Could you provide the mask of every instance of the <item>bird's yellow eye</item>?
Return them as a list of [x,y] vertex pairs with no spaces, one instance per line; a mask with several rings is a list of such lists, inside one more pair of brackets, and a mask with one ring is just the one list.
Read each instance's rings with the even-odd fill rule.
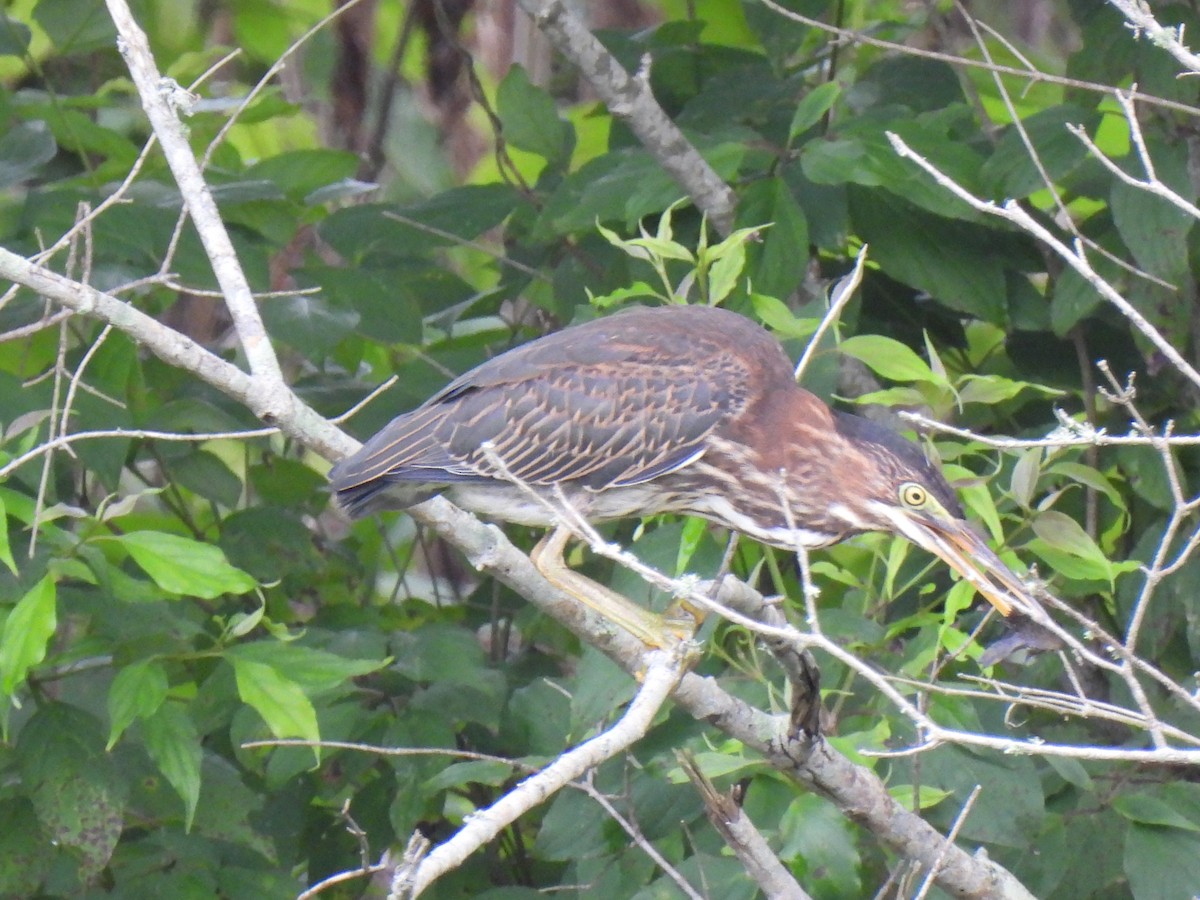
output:
[[920,508],[926,505],[929,498],[927,490],[917,483],[908,482],[900,486],[899,495],[902,504],[911,508]]

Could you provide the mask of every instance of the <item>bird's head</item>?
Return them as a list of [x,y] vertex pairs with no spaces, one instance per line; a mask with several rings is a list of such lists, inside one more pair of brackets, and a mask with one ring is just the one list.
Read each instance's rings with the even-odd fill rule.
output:
[[860,530],[878,530],[899,534],[937,556],[972,585],[1006,618],[1019,613],[1040,624],[1047,618],[1040,605],[1018,577],[999,558],[967,521],[953,489],[917,445],[881,426],[857,416],[835,413],[837,433],[853,452],[846,454],[855,461],[856,471],[848,473],[833,511],[839,513]]

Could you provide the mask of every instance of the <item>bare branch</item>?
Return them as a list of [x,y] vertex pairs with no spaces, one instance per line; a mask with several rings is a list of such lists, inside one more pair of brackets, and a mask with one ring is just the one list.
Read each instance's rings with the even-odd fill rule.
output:
[[808,343],[794,370],[794,376],[797,382],[801,381],[804,373],[823,336],[838,320],[845,307],[854,296],[862,281],[869,246],[864,244],[856,256],[854,267],[850,273],[835,284],[831,294],[829,308]]
[[[1112,85],[1066,77],[1030,68],[1022,69],[881,39],[801,14],[772,0],[760,0],[764,5],[785,18],[838,37],[841,41],[851,45],[860,44],[894,52],[902,55],[934,60],[959,68],[972,68],[1020,78],[1031,84],[1045,83],[1095,93],[1110,95],[1113,90]],[[1194,117],[1200,115],[1200,109],[1194,106],[1149,94],[1138,92],[1133,96],[1138,101]]]
[[1110,0],[1113,6],[1117,8],[1127,20],[1135,36],[1145,35],[1154,45],[1166,51],[1187,69],[1194,73],[1200,73],[1200,56],[1192,52],[1183,42],[1183,26],[1166,27],[1161,25],[1154,16],[1150,6],[1145,0]]
[[898,155],[914,162],[942,186],[976,210],[1008,221],[1045,244],[1070,266],[1126,317],[1193,385],[1200,387],[1200,374],[1162,334],[1152,323],[1148,320],[1106,280],[1094,270],[1081,244],[1076,240],[1073,246],[1068,246],[1015,202],[1009,201],[1001,205],[976,197],[907,145],[901,137],[889,131],[887,135]]
[[125,0],[105,0],[120,37],[119,45],[150,121],[181,192],[223,293],[251,370],[261,381],[259,388],[264,403],[281,408],[289,402],[282,372],[229,235],[197,161],[188,143],[186,130],[179,119],[179,111],[194,97],[170,79],[164,79],[158,71],[145,34],[134,18]]
[[774,852],[734,797],[719,792],[690,756],[677,752],[677,757],[685,773],[704,803],[705,812],[710,822],[732,850],[766,897],[782,900],[811,900],[810,896],[800,885]]
[[30,261],[4,248],[0,248],[0,276],[23,285],[65,307],[108,323],[143,345],[161,359],[198,377],[240,402],[266,422],[278,424],[281,429],[309,445],[330,459],[337,459],[353,451],[359,444],[329,423],[285,388],[282,395],[209,351],[196,342],[113,296],[77,282]]
[[561,0],[518,0],[519,4],[560,53],[574,64],[605,102],[610,112],[626,122],[652,156],[683,188],[696,206],[723,236],[732,232],[737,197],[659,106],[650,89],[649,79],[641,74],[632,77]]

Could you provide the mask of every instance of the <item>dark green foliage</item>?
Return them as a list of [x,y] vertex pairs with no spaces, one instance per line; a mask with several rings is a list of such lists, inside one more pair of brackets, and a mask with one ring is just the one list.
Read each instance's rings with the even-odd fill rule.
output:
[[[496,118],[472,120],[490,155],[457,179],[435,128],[416,114],[423,61],[410,49],[377,184],[363,182],[363,157],[327,140],[335,34],[328,26],[289,62],[286,88],[270,82],[213,148],[234,106],[324,9],[281,1],[134,3],[164,72],[187,85],[220,57],[210,18],[244,54],[196,90],[205,100],[186,121],[225,220],[290,385],[322,415],[340,415],[394,374],[396,383],[345,424],[363,437],[479,362],[543,331],[635,302],[714,301],[764,322],[797,358],[824,314],[824,294],[868,243],[866,280],[807,368],[805,384],[826,399],[919,409],[978,434],[1042,438],[1059,423],[1054,410],[1123,436],[1131,413],[1097,388],[1096,360],[1106,359],[1120,382],[1136,374],[1137,408],[1151,428],[1197,433],[1197,391],[1119,310],[1030,236],[969,205],[894,151],[892,133],[984,201],[1016,201],[1047,229],[1068,213],[1091,246],[1089,261],[1189,361],[1198,358],[1195,221],[1175,204],[1122,183],[1065,126],[1081,125],[1129,176],[1146,178],[1114,102],[1100,92],[1006,79],[1019,129],[989,73],[866,46],[833,49],[830,36],[754,3],[660,4],[657,25],[601,39],[633,71],[648,53],[655,96],[738,198],[736,233],[726,244],[628,126],[576,90],[564,68],[539,81],[518,65],[498,79],[475,62]],[[636,680],[502,586],[475,576],[452,550],[395,513],[350,525],[329,506],[324,461],[284,436],[235,434],[262,426],[248,409],[83,315],[0,343],[0,468],[59,434],[87,431],[123,429],[25,460],[0,483],[0,897],[287,897],[423,833],[440,842],[528,774],[608,724],[637,690]],[[842,660],[820,655],[833,746],[884,778],[895,797],[947,833],[977,784],[981,790],[958,832],[1044,897],[1186,898],[1200,889],[1200,797],[1193,768],[1023,755],[953,744],[893,759],[861,754],[921,744],[908,717]],[[928,437],[971,513],[1013,563],[1036,564],[1053,591],[1117,636],[1127,629],[1144,583],[1139,570],[1168,543],[1166,561],[1194,542],[1195,512],[1171,522],[1200,476],[1195,447],[1163,453],[1151,446],[997,450],[984,440]],[[1096,701],[1139,710],[1122,679],[1047,655],[980,671],[982,646],[1000,636],[963,589],[907,543],[870,535],[813,556],[823,632],[915,698],[927,683],[927,714],[960,732],[1114,749],[1151,746],[1141,724],[984,700],[980,674],[1071,697],[1078,676]],[[54,243],[128,175],[149,133],[99,0],[28,0],[0,13],[0,244],[29,257]],[[722,789],[745,779],[745,811],[815,898],[871,896],[905,863],[829,800],[787,780],[727,735],[668,706],[647,738],[597,770],[592,782],[680,874],[715,898],[751,898],[755,888],[710,826],[673,753],[686,748]],[[48,261],[240,363],[206,255],[160,153],[152,151],[125,194]],[[598,897],[671,897],[679,890],[578,784],[527,815],[428,894],[514,900],[575,883]],[[1047,6],[1066,41],[1025,50],[1049,70],[1176,100],[1190,110],[1138,106],[1157,177],[1193,202],[1197,82],[1098,0]],[[1200,669],[1200,564],[1189,555],[1158,586],[1134,650],[1183,691],[1144,678],[1147,708],[1195,745],[1200,716],[1186,701]],[[783,672],[743,629],[710,620],[700,672],[755,707],[786,713]],[[668,575],[717,572],[727,536],[700,523],[668,519],[606,526],[605,534]],[[790,2],[784,6],[817,18],[854,6],[857,29],[885,41],[954,42],[935,4]],[[742,541],[732,565],[803,622],[802,592],[791,559]],[[636,575],[580,553],[572,564],[641,603],[667,604]],[[0,302],[0,333],[41,317],[45,301],[23,288]],[[380,80],[401,5],[378,4],[371,88]],[[342,741],[414,751],[392,756],[328,746],[244,747],[277,739]],[[1165,22],[1200,30],[1184,6],[1159,7]],[[1016,65],[1000,41],[987,38],[997,61]],[[537,536],[515,527],[509,535],[527,549]],[[365,879],[327,894],[361,896]]]

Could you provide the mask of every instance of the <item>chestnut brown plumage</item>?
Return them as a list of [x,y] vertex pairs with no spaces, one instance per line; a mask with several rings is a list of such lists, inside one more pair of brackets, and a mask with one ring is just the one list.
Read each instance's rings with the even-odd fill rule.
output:
[[[1046,621],[1038,602],[967,524],[953,490],[916,445],[867,419],[835,411],[795,383],[790,360],[769,333],[742,316],[717,308],[677,306],[631,310],[563,330],[509,351],[459,377],[417,409],[399,416],[329,472],[337,497],[354,516],[387,507],[408,507],[440,492],[462,507],[495,519],[532,525],[558,525],[555,508],[566,502],[589,522],[673,512],[705,517],[765,543],[790,549],[821,547],[868,530],[899,533],[942,558],[1004,614]],[[546,576],[654,644],[661,624],[639,608],[566,569],[560,558],[568,534],[560,529],[535,552],[535,561]]]

